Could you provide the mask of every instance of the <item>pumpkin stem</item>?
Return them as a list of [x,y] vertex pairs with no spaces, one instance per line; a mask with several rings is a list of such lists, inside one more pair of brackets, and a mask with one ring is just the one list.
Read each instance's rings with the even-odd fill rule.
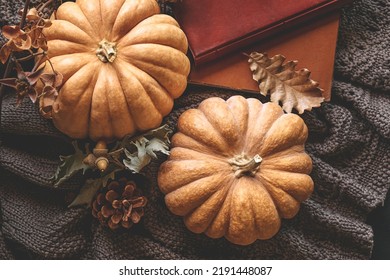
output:
[[108,40],[104,39],[99,43],[99,46],[96,52],[97,57],[103,62],[105,63],[114,61],[117,55],[117,51],[115,43],[107,41]]
[[229,160],[230,165],[231,165],[233,170],[235,173],[236,178],[239,178],[245,175],[254,176],[255,174],[258,170],[262,161],[262,160],[261,156],[257,154],[252,158],[251,158],[244,154],[241,154]]

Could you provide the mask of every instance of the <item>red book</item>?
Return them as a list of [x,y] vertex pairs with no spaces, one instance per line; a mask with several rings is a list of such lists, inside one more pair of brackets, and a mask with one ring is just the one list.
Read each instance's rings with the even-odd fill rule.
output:
[[188,38],[189,45],[196,65],[219,57],[230,52],[247,46],[277,32],[290,28],[294,25],[341,7],[352,0],[239,0],[185,0],[177,3],[175,10],[175,15]]

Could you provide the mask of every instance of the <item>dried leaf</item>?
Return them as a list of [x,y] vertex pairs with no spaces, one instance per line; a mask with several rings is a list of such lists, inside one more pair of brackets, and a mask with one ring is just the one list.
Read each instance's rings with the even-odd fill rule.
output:
[[10,42],[8,42],[2,46],[0,50],[0,60],[2,64],[5,64],[7,61],[9,57],[12,52],[12,48],[10,46]]
[[0,79],[0,84],[2,84],[16,89],[17,83],[17,79],[15,78],[3,78],[5,79]]
[[62,74],[58,72],[53,72],[55,73],[45,73],[40,76],[40,77],[42,81],[45,85],[46,86],[58,87],[62,85],[63,80],[63,76]]
[[107,184],[108,180],[116,178],[115,177],[115,171],[112,172],[100,178],[94,179],[88,179],[84,185],[80,190],[79,194],[77,196],[73,201],[68,207],[69,208],[80,206],[86,206],[90,207],[94,197],[96,193],[99,189],[103,187]]
[[319,107],[324,100],[322,94],[323,90],[318,87],[319,83],[309,79],[310,71],[306,69],[295,70],[298,61],[289,61],[284,64],[285,57],[281,55],[276,55],[270,59],[267,54],[265,54],[254,52],[249,55],[249,60],[250,68],[253,74],[253,79],[257,81],[259,84],[260,93],[265,96],[269,94],[271,95],[271,101],[277,103],[281,102],[285,111],[290,113],[294,107],[300,115],[306,110],[310,111],[314,107]]
[[73,155],[65,156],[60,156],[62,164],[58,167],[56,172],[53,177],[54,182],[54,186],[57,187],[76,173],[82,169],[83,173],[87,170],[91,168],[83,162],[84,159],[87,155],[80,150],[78,146],[76,141],[73,141],[72,144],[74,146],[75,152]]
[[136,137],[132,136],[127,136],[123,139],[119,145],[122,148],[128,149],[129,151],[133,151],[134,146],[133,143],[138,140],[142,138],[146,138],[146,139],[150,140],[154,138],[160,139],[168,144],[170,143],[169,136],[169,134],[173,132],[172,131],[168,126],[169,125],[164,125],[162,126],[152,130],[148,131],[142,135]]
[[151,131],[145,134],[141,137],[134,140],[129,143],[123,143],[125,150],[126,159],[123,160],[123,164],[130,170],[138,174],[153,158],[156,159],[157,157],[156,152],[160,152],[167,155],[169,154],[169,145],[170,141],[168,136],[171,131],[166,125]]
[[1,30],[2,33],[4,37],[8,39],[12,39],[16,38],[21,35],[24,34],[25,34],[24,31],[21,30],[19,26],[15,25],[4,25]]

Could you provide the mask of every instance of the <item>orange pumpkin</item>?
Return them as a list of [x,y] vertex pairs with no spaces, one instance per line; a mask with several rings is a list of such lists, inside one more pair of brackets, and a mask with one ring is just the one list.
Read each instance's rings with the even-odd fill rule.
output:
[[284,114],[281,107],[273,103],[262,104],[258,99],[246,99],[240,96],[234,96],[225,101],[219,98],[210,98],[202,102],[198,108],[185,111],[178,120],[178,131],[172,138],[172,148],[168,160],[161,165],[158,176],[158,184],[162,192],[166,194],[165,201],[171,212],[184,218],[186,226],[195,233],[203,233],[213,238],[225,237],[233,243],[247,245],[258,239],[269,239],[277,233],[281,225],[281,218],[292,218],[297,214],[301,202],[307,199],[313,191],[313,182],[309,174],[312,168],[311,158],[304,152],[304,144],[307,138],[308,130],[302,119],[294,114]]
[[[65,2],[58,8],[51,26],[44,31],[48,44],[48,54],[55,70],[64,75],[63,84],[53,104],[50,114],[56,127],[69,136],[77,139],[89,137],[93,140],[111,141],[136,132],[148,130],[160,126],[163,117],[169,113],[173,106],[173,100],[181,95],[186,87],[190,66],[186,53],[188,46],[186,37],[176,21],[168,15],[161,14],[156,0],[78,0],[74,2]],[[52,72],[51,67],[47,62],[45,72]],[[42,98],[41,107],[45,106],[48,99]]]

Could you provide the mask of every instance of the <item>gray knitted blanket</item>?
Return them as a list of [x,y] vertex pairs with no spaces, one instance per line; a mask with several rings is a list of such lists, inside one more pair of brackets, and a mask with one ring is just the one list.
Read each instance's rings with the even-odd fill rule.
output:
[[[54,173],[59,163],[59,156],[73,153],[69,140],[58,132],[50,122],[41,118],[35,105],[26,100],[17,109],[14,95],[7,93],[3,100],[0,151],[0,259],[24,258],[43,259],[308,259],[367,259],[371,257],[374,241],[373,229],[367,222],[368,215],[383,204],[390,185],[390,27],[389,23],[390,0],[360,0],[343,10],[340,29],[331,102],[302,115],[309,128],[309,138],[306,148],[313,160],[314,167],[311,175],[315,183],[315,190],[310,199],[304,202],[298,215],[290,220],[284,220],[280,231],[272,240],[258,241],[249,246],[236,246],[223,239],[214,240],[188,231],[180,218],[170,213],[165,206],[163,196],[157,187],[156,174],[163,157],[147,167],[146,173],[149,180],[143,187],[149,200],[142,222],[128,231],[113,232],[103,227],[92,217],[90,209],[79,208],[67,209],[67,196],[78,192],[83,179],[79,175],[57,188],[53,188],[50,178]],[[190,86],[184,95],[176,101],[174,111],[163,120],[174,130],[179,115],[186,109],[197,106],[203,99],[212,96],[227,98],[237,92]],[[0,0],[0,25],[9,24],[17,19],[12,17],[23,4],[21,0],[14,1]]]

